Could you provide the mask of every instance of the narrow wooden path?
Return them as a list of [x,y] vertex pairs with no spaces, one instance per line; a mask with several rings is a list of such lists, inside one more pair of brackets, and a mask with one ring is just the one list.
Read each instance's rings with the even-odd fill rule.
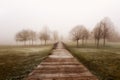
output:
[[53,50],[52,54],[47,57],[49,58],[47,58],[40,63],[40,65],[38,65],[38,67],[29,74],[27,79],[25,80],[99,80],[95,77],[97,76],[95,76],[91,73],[90,72],[86,67],[75,58],[64,48],[63,44],[59,42],[57,45],[56,49]]

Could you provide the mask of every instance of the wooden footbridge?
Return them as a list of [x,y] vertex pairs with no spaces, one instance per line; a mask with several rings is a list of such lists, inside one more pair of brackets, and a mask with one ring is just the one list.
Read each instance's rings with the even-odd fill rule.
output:
[[28,76],[25,80],[98,80],[96,76],[91,73],[87,68],[74,57],[72,56],[70,52],[66,50],[61,42],[59,42],[54,50],[53,50],[51,55],[50,55],[37,66],[36,69],[33,70]]

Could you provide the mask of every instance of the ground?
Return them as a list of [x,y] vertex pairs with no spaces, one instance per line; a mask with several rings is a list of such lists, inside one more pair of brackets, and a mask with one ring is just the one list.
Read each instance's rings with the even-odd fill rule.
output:
[[[76,47],[75,43],[65,43],[67,44],[66,48],[81,62],[95,75],[101,80],[120,80],[120,43],[107,43],[106,47],[102,47],[102,45],[99,49],[94,46],[94,43],[88,43],[88,45],[86,46],[81,46],[81,43],[79,47],[80,48],[76,48]],[[48,56],[51,51],[52,46],[51,45],[49,46],[40,46],[28,47],[6,46],[1,46],[0,49],[0,80],[20,80],[27,76],[46,56]]]
[[0,80],[20,80],[22,79],[36,67],[43,59],[44,58],[49,54],[52,48],[52,45],[48,46],[41,46],[27,47],[21,46],[23,47],[11,46],[3,46],[5,47],[1,46],[0,49]]
[[108,46],[104,47],[101,46],[99,49],[94,46],[94,44],[88,43],[88,45],[87,46],[83,46],[82,48],[81,43],[79,47],[80,48],[76,48],[75,43],[69,44],[71,43],[67,44],[67,47],[70,52],[72,52],[73,55],[81,62],[87,67],[96,75],[98,76],[100,80],[120,80],[120,44],[118,43],[110,43],[106,45]]

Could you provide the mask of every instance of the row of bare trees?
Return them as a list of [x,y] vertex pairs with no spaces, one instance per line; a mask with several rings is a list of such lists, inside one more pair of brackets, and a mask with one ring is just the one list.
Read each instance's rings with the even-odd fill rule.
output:
[[106,44],[106,40],[113,39],[111,38],[117,34],[117,33],[114,28],[114,26],[110,19],[106,17],[107,18],[105,18],[98,23],[96,25],[92,32],[91,32],[84,27],[86,26],[80,25],[79,25],[75,27],[70,31],[70,35],[72,36],[72,40],[75,40],[77,43],[77,48],[78,46],[79,40],[82,40],[82,45],[84,45],[84,39],[86,42],[88,38],[92,36],[95,40],[95,43],[98,48],[99,46],[100,41],[102,38],[103,42],[103,46],[107,45]]
[[31,30],[23,30],[21,31],[16,34],[16,40],[17,42],[21,41],[19,42],[24,42],[24,44],[25,46],[27,41],[32,42],[33,45],[33,42],[36,38],[36,32],[35,32]]
[[79,41],[81,38],[82,42],[82,45],[84,45],[84,41],[88,41],[87,40],[89,36],[89,32],[83,25],[79,25],[75,27],[70,31],[72,32],[70,32],[73,40],[77,42],[77,48],[79,45]]
[[25,46],[27,41],[28,43],[29,41],[29,45],[33,45],[36,40],[40,40],[42,44],[43,40],[44,41],[44,45],[46,45],[48,40],[53,40],[54,42],[58,41],[59,38],[58,33],[57,31],[51,31],[47,28],[49,27],[45,27],[38,33],[32,30],[27,29],[29,30],[22,30],[16,34],[15,38],[17,42],[23,42]]

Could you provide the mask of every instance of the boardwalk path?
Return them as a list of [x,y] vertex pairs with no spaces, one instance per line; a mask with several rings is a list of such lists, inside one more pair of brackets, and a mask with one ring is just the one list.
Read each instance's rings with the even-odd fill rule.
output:
[[64,47],[62,43],[58,43],[58,44],[56,48],[56,49],[53,50],[52,54],[47,57],[49,58],[47,58],[41,62],[35,70],[32,71],[34,72],[31,72],[26,80],[98,80],[94,75],[90,73],[88,69],[79,62],[78,63],[77,59],[72,56]]

